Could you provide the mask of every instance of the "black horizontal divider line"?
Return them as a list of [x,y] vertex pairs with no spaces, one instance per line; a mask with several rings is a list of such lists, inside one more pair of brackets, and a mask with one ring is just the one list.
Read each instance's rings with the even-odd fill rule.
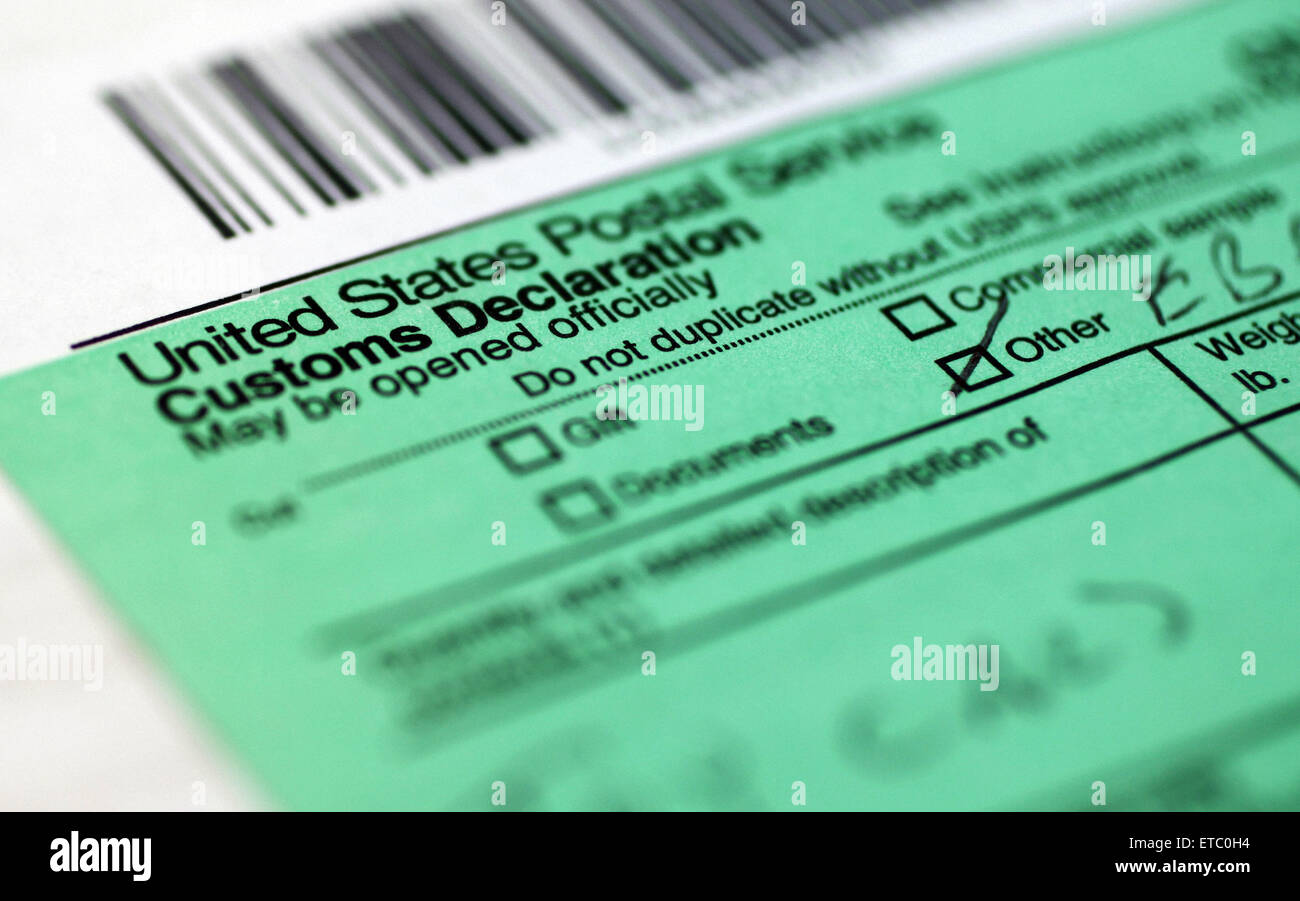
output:
[[[346,641],[352,646],[368,643],[406,620],[441,611],[450,609],[485,593],[497,592],[558,570],[635,541],[812,474],[881,449],[945,423],[932,424],[764,479],[609,532],[585,541],[540,554],[491,571],[466,577],[407,598],[339,619],[316,629],[322,651],[333,636],[346,633]],[[1249,424],[1238,424],[1108,477],[1088,483],[1093,491],[1168,461],[1210,443],[1300,410],[1299,402],[1261,416]],[[945,421],[952,421],[1004,405],[1018,397],[1011,396]],[[1048,387],[1046,383],[1021,392],[1019,396]],[[388,620],[374,627],[364,625],[381,618]],[[1056,384],[1067,379],[1064,375],[1050,382]],[[1096,369],[1099,362],[1084,369]]]
[[[1203,324],[1116,352],[991,402],[956,415],[943,418],[832,457],[826,465],[831,465],[969,417],[1019,399],[1122,358],[1147,351],[1156,346],[1177,341],[1230,322],[1300,298],[1299,290]],[[479,434],[488,426],[494,427],[523,419],[594,393],[592,388],[516,413],[440,436],[314,475],[304,480],[305,490],[316,491],[447,445],[458,439]],[[641,378],[645,373],[636,373],[629,380]],[[689,361],[701,358],[697,353]]]
[[1257,435],[1241,427],[1240,423],[1234,417],[1194,380],[1173,363],[1153,346],[1150,351],[1154,357],[1226,421],[1235,428],[1239,429],[1241,434],[1294,483],[1300,487],[1300,474]]
[[[690,636],[677,647],[689,650],[740,629],[838,591],[869,578],[889,572],[1098,491],[1114,486],[1237,433],[1237,428],[1226,428],[1142,462],[1054,494],[850,564],[793,585],[779,588],[676,627]],[[1298,403],[1275,413],[1271,420],[1300,409]]]
[[[527,418],[594,394],[596,390],[594,386],[525,410],[502,416],[334,468],[303,479],[303,490],[313,492],[337,485]],[[1300,290],[1212,321],[1123,350],[1097,360],[982,407],[920,427],[903,434],[907,437],[1018,398],[1118,359],[1148,350],[1156,346],[1178,340],[1295,299],[1300,298]],[[862,305],[860,299],[794,321],[723,344],[626,376],[631,381],[694,362],[771,336]]]
[[[1095,492],[1109,488],[1239,433],[1239,428],[1249,429],[1300,410],[1299,402],[1259,418],[1256,422],[1236,428],[1225,428],[1134,465],[1031,502],[852,563],[792,585],[783,586],[656,632],[655,641],[659,647],[687,653],[750,627],[821,600],[857,584],[969,542]],[[617,658],[628,649],[624,646],[609,649],[603,656],[540,678],[522,692],[532,705],[540,695],[554,702],[566,694],[597,687],[601,681],[627,672],[626,661]],[[499,718],[475,719],[470,715],[457,720],[456,727],[444,733],[448,744],[461,739],[478,729],[500,722]],[[562,677],[583,671],[585,678],[565,682]],[[510,694],[510,688],[497,695]],[[491,695],[479,701],[494,700]]]
[[[723,155],[726,150],[707,149],[674,161],[664,168],[645,172],[619,173],[574,191],[558,192],[469,221],[274,282],[156,317],[70,344],[70,349],[77,350],[186,317],[243,299],[251,299],[259,295],[420,244],[541,208],[561,200],[577,200],[626,180],[638,182]],[[1058,227],[993,248],[914,280],[896,285],[872,297],[877,299],[1015,250],[1072,231],[1104,225],[1113,220],[1138,213],[1182,197],[1185,189],[1198,182],[1210,180],[1215,188],[1240,176],[1259,175],[1292,161],[1300,152],[1300,142],[1293,142],[1276,151],[1255,157],[1252,162],[1203,172],[1178,184],[1178,189],[1146,199],[1144,203],[1121,207],[1094,218]],[[761,136],[765,139],[775,139],[811,125],[807,122],[800,122]]]
[[[450,445],[482,433],[593,394],[594,386],[532,408],[469,426],[318,474],[305,480],[306,490],[315,491],[385,467]],[[1181,196],[1181,192],[1172,190],[1150,200],[1141,207],[1129,207],[1092,220],[1064,225],[987,250],[917,278],[899,283],[855,300],[797,320],[800,326],[828,315],[835,315],[918,286],[996,257],[1075,231],[1104,224],[1111,219],[1130,215],[1142,209],[1160,205]],[[693,354],[633,375],[630,381],[656,372],[700,359],[700,354]],[[1300,152],[1300,141],[1272,154],[1268,168]],[[1209,172],[1188,181],[1206,178],[1217,173]],[[750,339],[742,338],[728,344],[749,343]],[[712,348],[704,354],[711,356],[718,351]],[[789,323],[775,330],[788,330]],[[1226,318],[1216,322],[1231,321]]]

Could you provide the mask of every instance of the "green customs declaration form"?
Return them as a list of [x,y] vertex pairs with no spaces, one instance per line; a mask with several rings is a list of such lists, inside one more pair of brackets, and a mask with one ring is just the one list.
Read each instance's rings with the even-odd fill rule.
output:
[[[273,805],[307,809],[1296,809],[1300,793],[1300,20],[1290,3],[1252,0],[1177,7],[1126,25],[1107,25],[870,103],[845,104],[556,196],[135,327],[85,329],[75,350],[0,378],[0,468]],[[91,305],[95,300],[44,295],[42,304]],[[636,136],[653,161],[655,131]]]

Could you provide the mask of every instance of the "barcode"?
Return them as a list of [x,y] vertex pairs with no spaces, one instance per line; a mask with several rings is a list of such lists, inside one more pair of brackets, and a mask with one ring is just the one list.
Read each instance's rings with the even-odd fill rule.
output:
[[264,52],[227,55],[177,76],[115,87],[102,95],[107,107],[217,233],[227,239],[353,202],[483,158],[508,153],[587,123],[633,123],[647,109],[664,118],[706,115],[742,92],[752,95],[782,87],[776,67],[812,68],[865,55],[869,34],[907,16],[954,4],[955,0],[516,0],[457,0],[422,10],[407,9],[285,43]]

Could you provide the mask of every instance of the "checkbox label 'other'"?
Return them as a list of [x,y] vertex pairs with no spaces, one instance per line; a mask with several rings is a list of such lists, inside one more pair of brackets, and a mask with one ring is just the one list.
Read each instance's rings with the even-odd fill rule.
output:
[[953,326],[955,323],[928,295],[922,294],[883,307],[881,311],[909,340],[915,341]]
[[[986,348],[975,346],[956,351],[934,361],[952,378],[955,384],[963,391],[975,391],[1011,377],[1012,373],[995,358]],[[973,359],[974,365],[968,376],[963,376],[964,371]]]

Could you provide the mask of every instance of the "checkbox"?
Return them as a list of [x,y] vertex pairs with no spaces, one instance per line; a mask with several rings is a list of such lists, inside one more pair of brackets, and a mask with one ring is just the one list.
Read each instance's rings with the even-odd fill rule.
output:
[[[958,387],[965,391],[975,391],[1011,377],[1012,373],[995,358],[985,347],[973,346],[934,360],[953,380]],[[968,377],[963,377],[962,372],[973,359],[975,364]]]
[[520,475],[529,473],[553,464],[561,460],[563,455],[560,449],[536,426],[531,425],[491,438],[488,443],[491,450],[511,472]]
[[543,493],[539,500],[541,507],[559,527],[567,531],[581,531],[604,523],[612,519],[617,511],[615,505],[595,483],[587,478],[555,487]]
[[928,295],[922,294],[883,307],[881,311],[909,340],[915,341],[953,326],[955,323]]

